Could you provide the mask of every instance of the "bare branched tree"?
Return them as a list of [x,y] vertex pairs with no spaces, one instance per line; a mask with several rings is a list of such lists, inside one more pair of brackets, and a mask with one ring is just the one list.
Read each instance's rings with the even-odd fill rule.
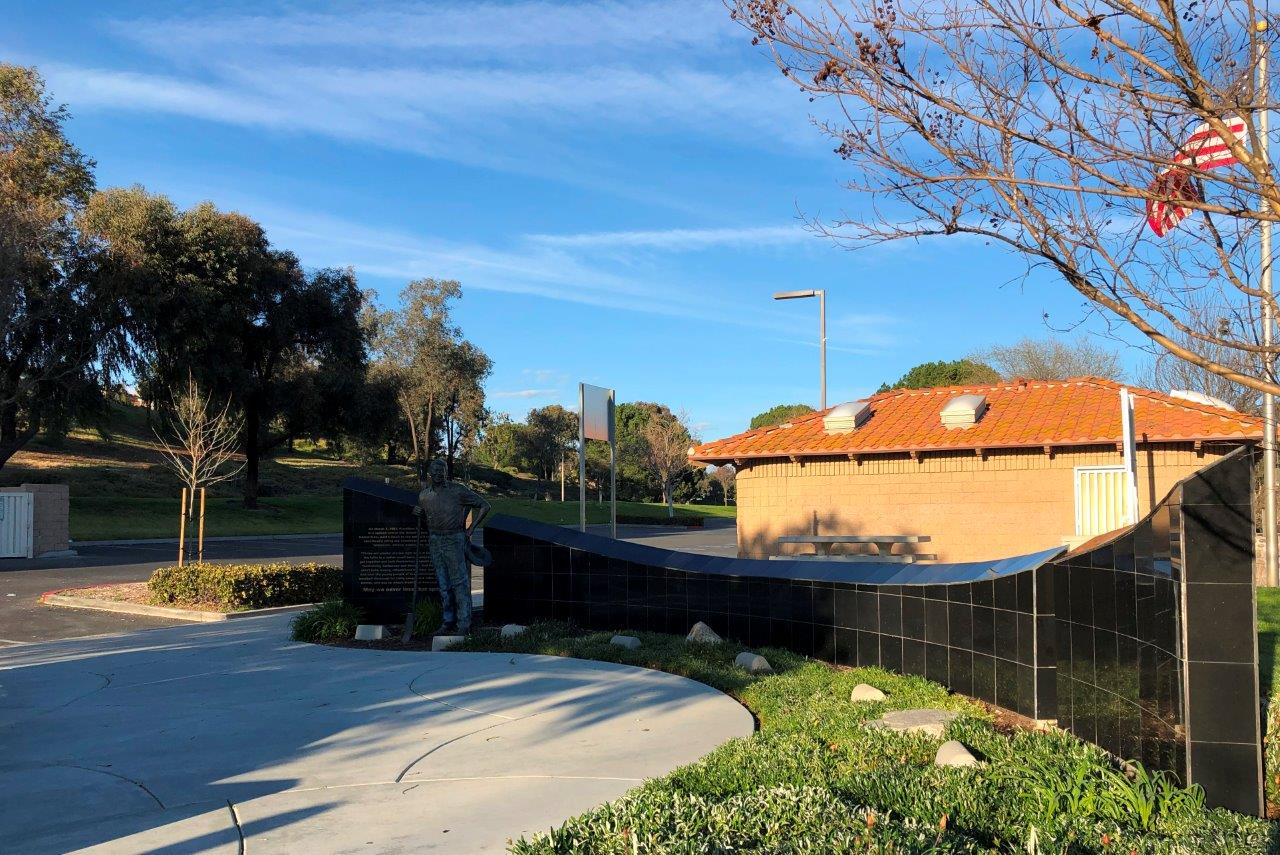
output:
[[1056,338],[1036,339],[1025,338],[1011,345],[998,345],[979,352],[970,358],[991,365],[1006,379],[1060,380],[1074,377],[1091,376],[1117,380],[1123,376],[1123,368],[1118,352],[1095,343],[1082,336],[1071,341]]
[[[1048,268],[1087,299],[1086,312],[1142,332],[1155,352],[1167,352],[1215,375],[1258,391],[1280,393],[1273,368],[1277,349],[1262,347],[1258,320],[1265,297],[1260,285],[1260,223],[1278,218],[1280,189],[1262,151],[1260,111],[1277,106],[1275,97],[1255,86],[1256,58],[1276,30],[1256,26],[1266,12],[1256,0],[1087,0],[727,0],[732,15],[769,48],[783,73],[816,101],[817,122],[835,141],[837,153],[858,168],[850,187],[867,195],[864,213],[814,227],[852,246],[941,235],[961,236],[1022,254],[1031,269]],[[1204,170],[1179,159],[1200,153],[1188,136],[1204,123],[1237,163]],[[1185,206],[1191,213],[1177,229],[1159,238],[1146,225],[1148,203]],[[1195,306],[1211,306],[1230,323],[1205,327],[1193,321]],[[1233,115],[1244,123],[1238,137],[1227,128]]]
[[645,462],[660,484],[663,500],[667,505],[669,518],[674,516],[673,496],[675,487],[681,474],[690,468],[688,452],[694,441],[688,426],[688,416],[684,413],[654,412],[642,428]]
[[723,503],[726,507],[729,503],[730,495],[736,483],[736,470],[731,464],[723,464],[715,467],[710,476],[721,486],[722,492]]
[[[1162,391],[1188,390],[1205,394],[1221,400],[1238,411],[1258,415],[1262,413],[1261,395],[1256,391],[1167,353],[1160,353],[1138,369],[1136,378],[1139,385]],[[1241,372],[1258,373],[1262,371],[1262,357],[1258,354],[1242,352],[1192,341],[1190,337],[1177,333],[1185,345],[1194,346],[1217,362],[1238,365]],[[1229,318],[1217,317],[1210,311],[1197,310],[1192,316],[1196,324],[1202,328],[1217,327],[1231,322]]]
[[197,489],[226,481],[238,475],[244,469],[244,460],[236,462],[242,425],[239,417],[233,413],[229,399],[220,409],[190,376],[185,387],[173,395],[168,435],[158,430],[154,431],[171,468],[193,495]]

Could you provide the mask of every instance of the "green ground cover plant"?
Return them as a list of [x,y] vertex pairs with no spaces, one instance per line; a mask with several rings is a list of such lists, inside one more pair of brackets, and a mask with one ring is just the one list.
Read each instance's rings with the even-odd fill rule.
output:
[[212,605],[230,611],[315,603],[333,599],[341,595],[341,567],[311,563],[223,564],[192,562],[180,566],[161,567],[154,571],[147,584],[154,605]]
[[[209,496],[206,506],[206,536],[236,536],[333,533],[341,530],[342,501],[340,487],[334,483],[330,495],[295,495],[261,499],[259,510],[244,509],[239,498]],[[178,498],[124,497],[101,495],[71,497],[70,520],[72,538],[78,541],[161,538],[177,538],[179,533]],[[505,497],[489,497],[497,512],[553,524],[570,525],[578,523],[578,504]],[[619,516],[630,522],[662,524],[666,522],[666,505],[619,501]],[[704,516],[732,518],[735,508],[710,505],[677,505],[678,519],[689,524],[701,523]],[[608,523],[608,505],[588,502],[588,523]],[[187,537],[195,537],[194,525],[188,524]]]
[[[1181,789],[1167,776],[1138,768],[1127,776],[1100,750],[1063,733],[1001,728],[984,707],[926,680],[870,668],[842,669],[773,649],[762,649],[777,674],[755,678],[732,663],[742,646],[689,644],[681,637],[641,633],[642,646],[632,651],[608,644],[610,633],[584,632],[564,623],[534,624],[522,635],[503,640],[495,629],[478,630],[460,649],[559,655],[632,664],[686,676],[729,693],[754,713],[761,727],[753,736],[728,742],[699,761],[647,783],[620,800],[568,821],[560,828],[513,844],[512,851],[526,855],[557,853],[920,852],[1268,852],[1272,830],[1266,822],[1219,809],[1205,810],[1199,788]],[[961,713],[945,734],[966,744],[984,764],[976,769],[942,769],[932,764],[938,741],[867,726],[887,710],[935,706]],[[855,705],[848,700],[853,686],[864,681],[887,692],[886,701]]]
[[348,640],[354,637],[355,632],[362,619],[361,609],[353,605],[337,599],[322,603],[314,609],[298,614],[291,623],[291,633],[294,640],[313,643]]

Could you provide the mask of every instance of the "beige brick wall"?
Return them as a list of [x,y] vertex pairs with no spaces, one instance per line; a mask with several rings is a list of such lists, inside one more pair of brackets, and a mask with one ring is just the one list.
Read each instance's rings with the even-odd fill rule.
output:
[[[785,534],[925,534],[933,539],[914,551],[936,553],[940,561],[982,560],[1027,553],[1061,544],[1075,533],[1074,469],[1081,466],[1121,465],[1123,456],[1111,445],[1054,451],[992,450],[983,458],[972,452],[922,453],[918,461],[903,455],[865,457],[860,464],[843,457],[792,462],[774,461],[744,465],[737,474],[737,523],[739,555],[758,557],[796,550],[779,548],[776,538]],[[1140,512],[1144,514],[1181,479],[1231,450],[1232,446],[1206,444],[1199,453],[1189,443],[1139,447],[1138,483]]]
[[37,556],[53,552],[60,552],[69,549],[69,497],[68,486],[64,484],[24,484],[16,487],[0,487],[0,492],[10,493],[19,492],[29,492],[33,494],[33,552]]

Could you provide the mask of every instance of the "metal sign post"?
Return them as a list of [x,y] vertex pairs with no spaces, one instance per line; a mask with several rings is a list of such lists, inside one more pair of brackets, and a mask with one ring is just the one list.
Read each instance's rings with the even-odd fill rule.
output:
[[1121,414],[1122,420],[1123,460],[1126,477],[1126,499],[1128,506],[1129,525],[1137,524],[1139,518],[1137,478],[1136,437],[1134,419],[1134,396],[1125,388],[1121,388],[1120,393]]
[[613,537],[617,537],[616,510],[616,459],[615,390],[579,383],[579,478],[580,530],[586,531],[586,440],[591,439],[606,440],[610,445],[611,529]]

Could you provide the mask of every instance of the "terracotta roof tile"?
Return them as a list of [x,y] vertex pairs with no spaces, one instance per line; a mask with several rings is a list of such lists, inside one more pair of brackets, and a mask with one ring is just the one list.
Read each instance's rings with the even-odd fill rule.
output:
[[[693,461],[710,462],[749,458],[846,454],[871,454],[932,450],[1087,445],[1120,442],[1122,429],[1118,393],[1123,384],[1099,378],[1084,377],[1058,381],[1016,381],[984,386],[963,386],[883,392],[870,398],[872,415],[853,432],[828,435],[823,428],[823,412],[797,417],[784,425],[757,429],[697,446],[689,453]],[[1135,400],[1135,426],[1138,442],[1261,439],[1263,429],[1259,418],[1130,386]],[[965,429],[947,429],[941,425],[940,413],[947,400],[961,394],[984,394],[989,406],[976,425]]]

